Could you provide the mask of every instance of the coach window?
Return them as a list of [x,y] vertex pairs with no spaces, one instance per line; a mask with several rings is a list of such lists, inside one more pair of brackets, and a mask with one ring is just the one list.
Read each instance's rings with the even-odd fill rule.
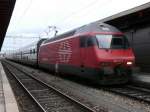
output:
[[35,49],[33,49],[33,53],[35,54]]

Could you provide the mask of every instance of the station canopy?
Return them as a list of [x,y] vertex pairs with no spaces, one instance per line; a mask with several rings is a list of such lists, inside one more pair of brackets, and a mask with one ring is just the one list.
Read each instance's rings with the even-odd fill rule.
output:
[[115,26],[121,30],[124,31],[127,29],[132,29],[130,28],[137,27],[135,28],[143,26],[148,25],[150,24],[150,2],[147,3],[128,10],[126,11],[121,12],[117,14],[111,16],[103,19],[101,20],[100,21],[100,22],[104,22],[109,24]]
[[0,0],[0,49],[1,49],[5,36],[7,30],[10,20],[14,7],[16,0]]

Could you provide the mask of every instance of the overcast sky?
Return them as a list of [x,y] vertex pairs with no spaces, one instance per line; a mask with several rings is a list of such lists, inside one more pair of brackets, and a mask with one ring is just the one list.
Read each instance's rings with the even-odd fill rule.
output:
[[[61,33],[66,31],[80,26],[91,22],[96,21],[101,19],[118,13],[132,8],[141,5],[150,1],[150,0],[17,0],[16,3],[15,7],[7,32],[6,36],[17,36],[15,35],[22,36],[39,36],[46,35],[45,31],[48,31],[48,26],[55,26],[57,27],[59,32]],[[17,40],[20,42],[21,40],[16,38],[16,39],[12,40],[16,42],[8,42],[10,39],[7,38],[7,42],[6,39],[3,45],[4,45],[2,49],[9,49],[10,46],[14,46],[10,44],[17,44]],[[30,39],[32,40],[21,44],[22,45],[28,44],[28,42],[30,42],[35,39]],[[8,46],[9,43],[9,48]]]

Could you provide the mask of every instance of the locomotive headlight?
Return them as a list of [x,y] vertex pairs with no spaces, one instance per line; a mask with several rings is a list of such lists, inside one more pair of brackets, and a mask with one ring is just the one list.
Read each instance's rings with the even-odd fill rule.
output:
[[128,60],[127,65],[132,65],[134,63],[130,61],[129,62]]

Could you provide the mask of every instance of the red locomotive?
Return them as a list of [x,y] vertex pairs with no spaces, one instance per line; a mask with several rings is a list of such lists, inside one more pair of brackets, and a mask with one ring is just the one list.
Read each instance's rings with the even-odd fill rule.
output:
[[118,84],[127,82],[130,76],[131,76],[132,68],[134,61],[135,58],[132,50],[129,45],[128,41],[124,35],[118,30],[112,26],[102,23],[101,24],[95,23],[91,23],[93,24],[86,25],[61,35],[50,39],[45,41],[40,47],[39,51],[38,60],[39,66],[59,73],[76,75],[84,77],[89,78],[100,83],[101,84]]
[[[114,27],[104,23],[91,23],[63,34],[47,40],[37,47],[36,57],[38,66],[49,70],[57,73],[71,75],[76,75],[90,79],[101,84],[107,85],[112,84],[121,84],[128,82],[128,81],[131,76],[132,72],[132,68],[134,65],[135,58],[132,50],[124,34]],[[24,53],[20,53],[20,57],[24,57],[21,55]],[[27,59],[26,62],[27,64]]]

